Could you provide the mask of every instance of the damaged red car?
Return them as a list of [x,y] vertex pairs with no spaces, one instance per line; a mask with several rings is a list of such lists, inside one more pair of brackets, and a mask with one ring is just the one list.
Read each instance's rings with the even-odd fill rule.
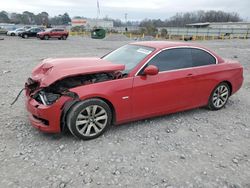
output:
[[76,58],[46,59],[41,64],[34,68],[32,75],[27,81],[25,85],[26,95],[26,106],[29,113],[29,118],[32,125],[44,132],[57,133],[63,131],[66,127],[75,136],[82,139],[91,139],[99,136],[112,124],[119,124],[131,121],[152,117],[205,106],[212,110],[218,110],[224,107],[230,96],[240,89],[243,81],[243,69],[239,62],[222,58],[204,47],[198,46],[192,44],[161,41],[152,41],[150,42],[137,42],[126,45],[108,54],[101,58]]

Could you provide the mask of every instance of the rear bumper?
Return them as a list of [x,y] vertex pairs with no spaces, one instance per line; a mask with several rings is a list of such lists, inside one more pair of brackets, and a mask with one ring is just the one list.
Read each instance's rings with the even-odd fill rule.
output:
[[29,120],[33,127],[37,128],[43,132],[52,133],[57,133],[61,132],[61,125],[60,127],[61,119],[61,115],[64,103],[66,102],[68,98],[66,97],[62,97],[52,105],[46,106],[37,102],[37,101],[32,98],[28,96],[26,96],[26,108],[29,114]]

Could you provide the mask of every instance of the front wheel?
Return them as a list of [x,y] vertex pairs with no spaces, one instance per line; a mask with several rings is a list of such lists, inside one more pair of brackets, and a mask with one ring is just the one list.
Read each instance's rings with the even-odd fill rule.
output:
[[110,108],[108,104],[102,100],[93,98],[95,99],[89,99],[78,103],[71,108],[68,114],[66,119],[67,121],[67,125],[71,133],[78,138],[86,140],[92,139],[97,137],[104,133],[106,129],[110,126],[112,118],[112,113]]
[[28,35],[26,34],[22,36],[24,37],[22,38],[28,39]]
[[230,95],[230,88],[228,84],[224,82],[223,82],[216,86],[216,87],[213,91],[210,97],[208,105],[208,108],[212,110],[218,110],[224,107],[228,100]]
[[47,35],[45,35],[44,38],[45,40],[49,40],[49,36]]

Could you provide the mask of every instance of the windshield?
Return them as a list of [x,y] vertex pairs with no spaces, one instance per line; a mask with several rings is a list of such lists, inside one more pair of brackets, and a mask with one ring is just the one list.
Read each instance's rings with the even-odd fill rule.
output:
[[140,62],[147,56],[156,49],[148,47],[143,46],[131,45],[126,45],[121,47],[107,55],[103,57],[103,59],[111,62],[117,64],[121,64],[125,65],[125,68],[124,73],[129,73],[134,67],[138,65],[139,61]]

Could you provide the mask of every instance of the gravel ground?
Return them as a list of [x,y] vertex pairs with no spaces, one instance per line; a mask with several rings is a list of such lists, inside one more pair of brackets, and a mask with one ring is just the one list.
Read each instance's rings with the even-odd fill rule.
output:
[[41,133],[29,124],[22,96],[14,106],[9,105],[23,86],[33,67],[39,63],[42,59],[50,57],[68,57],[101,56],[129,41],[116,41],[92,40],[87,38],[71,37],[65,41],[54,40],[44,41],[33,39],[22,39],[14,37],[5,37],[5,40],[0,41],[0,103],[1,107],[0,118],[1,125],[0,132],[0,187],[120,187],[203,187],[207,188],[224,187],[235,188],[250,187],[250,54],[250,40],[204,41],[195,42],[212,49],[223,57],[237,59],[243,64],[245,80],[243,87],[239,92],[232,96],[224,109],[215,112],[202,108],[146,120],[111,127],[103,136],[91,141],[82,141],[75,138],[68,133],[54,135]]

